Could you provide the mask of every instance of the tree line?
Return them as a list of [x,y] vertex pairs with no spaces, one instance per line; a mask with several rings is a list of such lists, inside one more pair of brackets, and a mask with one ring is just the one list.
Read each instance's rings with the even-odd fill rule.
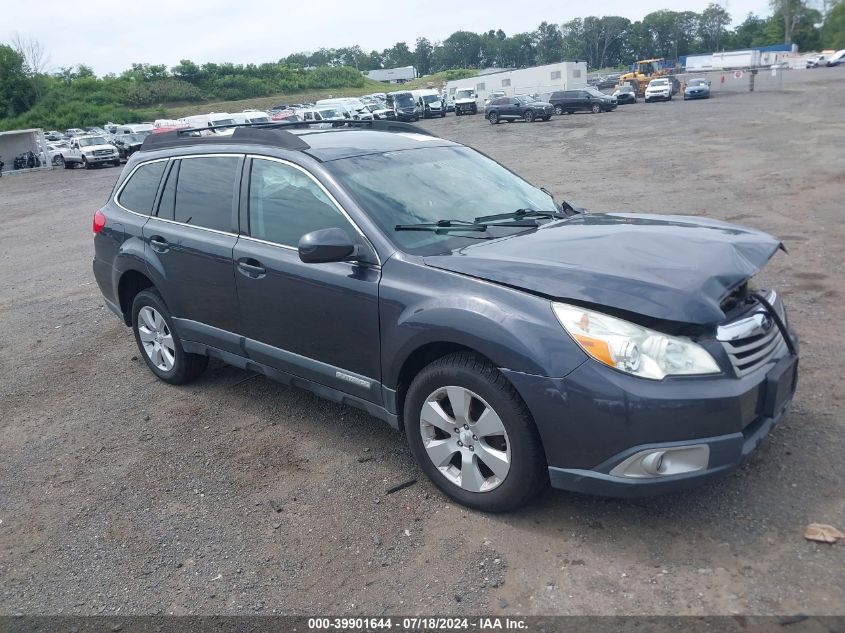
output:
[[136,63],[122,73],[97,77],[90,67],[79,65],[46,72],[48,57],[40,42],[17,35],[9,45],[0,44],[0,130],[21,127],[62,128],[100,123],[109,120],[138,120],[165,116],[164,104],[245,99],[315,89],[364,87],[362,71],[413,65],[423,75],[447,70],[453,77],[466,76],[468,70],[493,66],[518,68],[566,60],[585,60],[590,69],[627,67],[637,59],[660,57],[675,59],[688,54],[795,42],[802,51],[845,47],[845,0],[823,0],[822,10],[810,7],[805,0],[771,0],[772,14],[765,18],[751,13],[735,28],[730,28],[731,17],[721,5],[712,3],[701,12],[658,10],[635,22],[620,16],[589,16],[558,24],[543,21],[534,31],[509,35],[500,29],[479,33],[459,31],[436,43],[420,36],[411,49],[404,41],[382,51],[365,52],[360,46],[320,49],[315,52],[294,53],[278,61],[259,64],[203,63],[184,60],[174,66]]
[[826,0],[821,12],[802,0],[771,0],[772,14],[764,18],[750,12],[736,28],[730,29],[731,15],[719,4],[711,3],[702,12],[659,10],[648,14],[638,21],[619,16],[592,16],[577,18],[561,24],[542,22],[535,31],[508,35],[501,29],[480,33],[457,31],[442,41],[433,43],[425,37],[417,38],[413,49],[405,42],[398,42],[392,48],[367,53],[359,46],[320,49],[315,52],[296,52],[283,59],[288,65],[301,67],[348,66],[364,71],[414,65],[421,75],[457,68],[497,67],[518,68],[567,60],[585,60],[590,69],[628,67],[634,60],[659,57],[675,59],[685,55],[793,42],[803,51],[845,47],[845,0],[832,4]]

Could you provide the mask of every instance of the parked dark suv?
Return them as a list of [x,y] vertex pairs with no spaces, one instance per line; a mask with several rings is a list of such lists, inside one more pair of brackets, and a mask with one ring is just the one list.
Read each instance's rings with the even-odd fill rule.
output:
[[375,120],[320,131],[283,123],[237,128],[231,136],[198,136],[177,132],[149,136],[127,164],[107,204],[94,215],[94,273],[108,306],[131,328],[149,369],[164,382],[179,384],[197,378],[212,357],[363,409],[403,430],[422,469],[447,495],[468,506],[493,511],[512,509],[527,501],[550,481],[555,488],[626,497],[675,490],[730,472],[748,457],[782,415],[793,394],[797,377],[797,344],[778,293],[755,288],[752,277],[781,247],[777,239],[761,232],[714,220],[677,216],[581,213],[474,150],[403,124]]
[[513,97],[500,97],[493,100],[486,106],[485,115],[491,124],[496,124],[502,121],[524,120],[529,123],[539,119],[547,122],[555,112],[551,103],[540,101],[528,95],[517,95]]
[[550,96],[549,101],[554,107],[555,114],[559,115],[565,113],[571,114],[580,111],[589,111],[596,113],[611,111],[618,106],[617,99],[605,94],[594,88],[587,88],[580,90],[556,91]]

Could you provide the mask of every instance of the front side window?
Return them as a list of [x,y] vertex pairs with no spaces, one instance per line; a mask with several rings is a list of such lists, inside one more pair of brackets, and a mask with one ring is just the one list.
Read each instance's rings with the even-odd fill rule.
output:
[[[234,156],[218,156],[181,159],[175,189],[175,197],[174,220],[189,225],[224,231],[231,231],[233,203],[239,158]],[[169,181],[175,177],[172,173]]]
[[167,164],[166,160],[142,164],[131,176],[119,194],[118,203],[125,208],[144,215],[150,214],[163,172]]
[[249,200],[249,230],[252,237],[286,246],[297,247],[300,239],[305,234],[319,229],[334,228],[344,229],[353,240],[357,233],[350,223],[319,185],[302,170],[280,162],[254,158],[250,175]]

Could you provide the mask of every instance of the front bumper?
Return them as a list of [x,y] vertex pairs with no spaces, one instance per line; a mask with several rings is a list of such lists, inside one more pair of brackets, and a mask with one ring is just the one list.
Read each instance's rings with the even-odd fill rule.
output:
[[688,100],[697,99],[704,99],[710,97],[709,92],[701,91],[694,92],[684,92],[684,98]]
[[94,164],[106,162],[113,162],[119,159],[119,153],[115,152],[114,154],[102,155],[85,155],[85,158],[89,163]]
[[[676,377],[653,382],[621,373],[589,359],[564,378],[550,378],[502,370],[523,398],[532,414],[544,445],[551,484],[557,488],[592,494],[617,497],[634,497],[655,495],[696,486],[728,473],[742,465],[782,417],[792,399],[797,383],[797,357],[787,355],[741,378],[722,375],[711,377]],[[617,474],[631,457],[641,453],[669,451],[706,445],[709,456],[694,470],[640,477]]]
[[645,98],[650,100],[659,99],[663,99],[668,100],[672,94],[668,92],[660,92],[658,93],[646,93]]

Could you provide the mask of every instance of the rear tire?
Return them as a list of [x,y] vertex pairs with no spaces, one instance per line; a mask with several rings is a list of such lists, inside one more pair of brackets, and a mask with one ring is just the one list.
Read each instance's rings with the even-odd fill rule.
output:
[[195,379],[207,368],[209,358],[204,355],[190,354],[185,352],[174,328],[169,311],[159,293],[152,288],[140,292],[135,296],[132,306],[132,328],[140,352],[150,370],[161,380],[174,385],[187,383]]
[[499,121],[499,117],[498,113],[494,112],[492,112],[488,114],[487,118],[490,123],[494,125],[498,123]]
[[[413,380],[406,395],[404,409],[404,425],[410,447],[419,466],[439,489],[459,503],[484,512],[503,512],[513,510],[527,503],[547,486],[548,470],[540,438],[527,407],[513,387],[490,362],[472,353],[462,352],[441,358],[424,368]],[[460,436],[467,441],[457,445]]]
[[61,161],[61,165],[63,165],[65,169],[73,169],[75,165],[73,164],[75,163],[71,162],[65,161],[63,157],[62,157]]

